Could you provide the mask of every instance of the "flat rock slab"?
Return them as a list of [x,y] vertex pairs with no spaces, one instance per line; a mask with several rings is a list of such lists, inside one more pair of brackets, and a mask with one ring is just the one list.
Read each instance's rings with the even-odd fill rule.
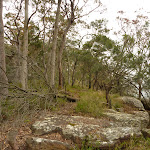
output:
[[148,124],[149,120],[145,120],[147,119],[147,112],[136,112],[133,114],[127,114],[114,111],[115,112],[109,112],[104,115],[107,115],[107,119],[97,119],[89,117],[76,116],[56,115],[49,116],[44,119],[45,120],[35,122],[32,126],[32,130],[35,135],[42,135],[55,133],[59,133],[62,137],[64,139],[68,139],[72,141],[73,143],[81,145],[83,140],[84,140],[88,138],[90,144],[91,142],[95,147],[104,148],[113,147],[116,143],[120,143],[120,141],[129,139],[132,135],[138,136],[142,135],[141,130],[142,127],[146,127]]
[[57,132],[66,137],[71,137],[68,135],[72,135],[72,134],[76,137],[80,137],[82,138],[87,134],[95,132],[98,129],[100,129],[111,126],[113,123],[114,122],[107,120],[109,119],[97,119],[88,117],[76,116],[58,115],[51,115],[53,116],[46,117],[43,121],[39,121],[35,122],[32,126],[32,130],[34,134],[38,135],[42,135],[52,133]]
[[67,143],[61,142],[60,141],[47,139],[35,137],[29,137],[26,142],[27,144],[27,148],[25,149],[30,150],[70,150],[71,148]]
[[106,116],[110,118],[114,121],[115,121],[115,122],[114,126],[127,127],[136,127],[141,128],[139,129],[146,128],[148,126],[149,122],[149,115],[147,111],[133,111],[132,114],[129,114],[121,112],[112,111],[111,113],[111,111],[104,114],[106,115]]

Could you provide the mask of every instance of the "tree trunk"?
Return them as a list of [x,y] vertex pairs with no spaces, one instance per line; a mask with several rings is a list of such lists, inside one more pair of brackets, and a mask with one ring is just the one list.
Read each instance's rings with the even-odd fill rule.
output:
[[96,87],[98,80],[97,82],[98,78],[98,72],[96,72],[95,75],[95,79],[93,85],[93,90],[96,89],[97,91],[97,87]]
[[91,71],[89,74],[89,89],[91,89],[91,81],[92,83],[91,78]]
[[58,56],[58,64],[59,78],[59,87],[62,88],[63,86],[63,78],[62,65],[62,57],[63,51],[65,47],[66,37],[68,31],[70,27],[70,25],[69,25],[64,32],[63,37],[61,42],[59,51]]
[[[54,29],[53,38],[53,42],[51,54],[51,58],[50,56],[49,59],[48,63],[50,63],[51,60],[51,71],[50,77],[51,75],[50,82],[50,86],[53,91],[55,88],[55,70],[56,56],[57,39],[58,31],[58,26],[60,11],[61,1],[63,0],[58,0],[58,4],[57,8],[56,17]],[[48,68],[49,69],[50,71],[50,68]]]
[[[16,43],[15,47],[16,45],[16,50],[17,52],[15,56],[16,72],[15,75],[15,82],[21,82],[20,76],[21,64],[21,60],[20,62],[21,58],[22,60],[20,48],[21,43],[19,39],[18,43]],[[18,79],[19,79],[19,80],[18,81]]]
[[[46,83],[49,85],[48,75],[47,72],[48,74],[47,69],[46,62],[45,53],[46,55],[45,51],[46,53],[45,47],[46,49],[45,44],[46,46],[45,41],[46,37],[45,39],[46,35],[46,24],[45,20],[46,10],[46,4],[44,1],[44,9],[43,7],[44,11],[43,15],[45,16],[42,17],[43,19],[42,18],[43,22],[43,44],[42,49],[43,55],[43,59],[42,60],[44,61],[42,61],[44,69],[44,74]],[[49,38],[48,45],[50,41],[50,36]]]
[[111,101],[109,94],[109,93],[111,89],[111,87],[106,85],[105,86],[106,96],[106,100],[110,110],[112,108]]
[[74,86],[75,80],[75,73],[77,62],[78,60],[76,58],[74,65],[72,76],[72,88]]
[[139,84],[139,99],[141,102],[142,92],[142,87],[140,82]]
[[66,37],[69,30],[74,21],[74,2],[71,1],[71,15],[69,19],[68,18],[68,23],[66,28],[63,34],[62,41],[61,42],[59,51],[58,56],[58,63],[59,77],[59,87],[62,88],[63,86],[63,74],[62,69],[63,71],[62,66],[62,57],[63,51],[65,47]]
[[25,14],[24,29],[24,34],[23,45],[22,60],[22,64],[21,77],[21,81],[22,87],[25,91],[27,88],[27,82],[28,78],[27,80],[28,74],[27,60],[28,54],[28,10],[29,0],[25,0]]
[[3,14],[2,10],[3,12],[3,0],[0,0],[0,100],[1,100],[7,96],[8,92],[8,80],[6,74],[6,66],[5,57],[4,42],[4,30],[2,12]]
[[122,91],[123,93],[121,83],[119,78],[117,81],[117,92],[118,92],[121,97],[122,95]]
[[82,89],[84,86],[84,79],[85,73],[83,73],[82,77],[81,81],[82,79]]
[[68,85],[70,85],[70,67],[69,56],[67,56],[68,61],[67,65],[68,63],[67,68],[68,66],[67,70],[68,68]]

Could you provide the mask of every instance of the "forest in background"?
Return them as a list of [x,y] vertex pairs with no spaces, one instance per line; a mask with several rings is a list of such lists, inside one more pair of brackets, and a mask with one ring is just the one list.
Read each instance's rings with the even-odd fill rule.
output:
[[[150,43],[149,18],[141,14],[138,14],[135,20],[129,20],[128,18],[118,17],[118,21],[121,26],[120,32],[116,33],[122,37],[120,42],[116,42],[108,36],[109,30],[107,27],[107,18],[99,18],[88,25],[84,20],[84,16],[88,16],[94,11],[102,7],[101,2],[93,0],[93,9],[87,11],[84,10],[90,1],[70,0],[61,1],[61,0],[56,1],[52,0],[31,0],[16,0],[11,2],[11,11],[7,11],[3,17],[2,13],[3,7],[1,0],[0,15],[1,28],[0,37],[0,78],[0,100],[13,98],[18,99],[27,99],[31,96],[39,97],[43,100],[53,102],[60,91],[69,87],[79,86],[79,87],[105,91],[106,95],[106,101],[110,109],[112,107],[111,102],[110,93],[117,93],[120,95],[129,95],[138,97],[139,100],[149,98],[150,94]],[[82,36],[80,34],[80,26],[84,29],[91,29],[94,33]],[[83,39],[87,36],[90,39],[83,43]],[[121,11],[118,13],[122,14],[125,13]],[[29,12],[31,7],[33,12]],[[4,20],[5,20],[5,24],[3,25]]]

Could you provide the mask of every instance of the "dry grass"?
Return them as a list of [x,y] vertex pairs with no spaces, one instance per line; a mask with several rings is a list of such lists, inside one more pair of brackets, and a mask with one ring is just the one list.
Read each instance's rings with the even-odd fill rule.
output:
[[75,109],[77,113],[78,112],[79,113],[80,112],[86,114],[90,115],[88,116],[98,117],[102,117],[103,115],[104,107],[103,103],[104,104],[106,100],[105,101],[105,96],[103,92],[101,91],[96,91],[89,90],[85,91],[80,91],[80,100],[81,101],[77,102],[77,105]]

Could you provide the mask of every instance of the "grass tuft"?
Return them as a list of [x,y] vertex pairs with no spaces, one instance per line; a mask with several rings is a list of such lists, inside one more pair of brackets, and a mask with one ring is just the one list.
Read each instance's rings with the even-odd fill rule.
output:
[[104,93],[100,91],[99,92],[95,91],[89,90],[88,91],[84,91],[80,92],[80,101],[77,102],[77,106],[76,106],[75,110],[78,114],[80,112],[85,114],[89,114],[91,116],[95,117],[99,117],[103,116],[103,112],[104,108],[103,104],[105,101],[105,95]]

